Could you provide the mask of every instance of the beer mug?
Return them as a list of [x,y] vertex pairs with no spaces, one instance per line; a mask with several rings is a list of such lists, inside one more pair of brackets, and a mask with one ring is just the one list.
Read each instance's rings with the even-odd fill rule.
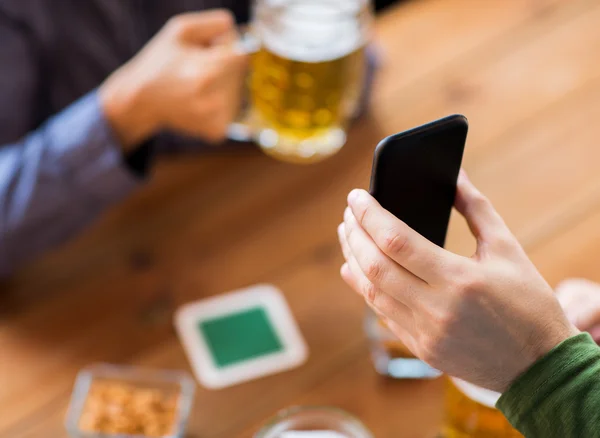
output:
[[282,411],[257,433],[254,438],[291,438],[295,437],[334,438],[373,438],[373,436],[359,420],[347,413],[339,409],[331,407],[293,407]]
[[370,345],[372,359],[377,372],[382,375],[398,379],[431,379],[439,377],[442,373],[415,357],[397,337],[392,334],[383,321],[376,316],[372,311],[368,310],[365,320],[365,329]]
[[243,137],[246,131],[265,153],[282,160],[300,163],[316,162],[336,153],[346,143],[346,129],[359,104],[366,67],[365,47],[372,19],[370,0],[255,0],[252,22],[241,46],[252,52],[248,91],[248,107],[241,122],[234,124],[230,130],[230,137]]
[[445,420],[442,438],[523,438],[522,434],[515,430],[501,412],[494,407],[500,396],[499,393],[484,389],[452,377],[448,382],[445,405]]

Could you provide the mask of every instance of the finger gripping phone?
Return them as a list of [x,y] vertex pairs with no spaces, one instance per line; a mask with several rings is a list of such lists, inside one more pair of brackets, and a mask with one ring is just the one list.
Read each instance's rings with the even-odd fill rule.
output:
[[390,136],[381,141],[375,149],[370,188],[371,193],[383,207],[420,234],[439,246],[444,247],[451,212],[456,194],[456,184],[461,166],[468,130],[468,121],[463,115],[452,115],[407,131]]

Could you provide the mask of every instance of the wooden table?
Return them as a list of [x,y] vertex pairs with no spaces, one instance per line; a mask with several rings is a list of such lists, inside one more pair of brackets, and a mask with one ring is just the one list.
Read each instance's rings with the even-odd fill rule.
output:
[[[310,362],[297,370],[215,393],[199,387],[189,430],[191,438],[250,437],[260,424],[279,409],[294,404],[332,404],[358,415],[378,437],[428,437],[438,428],[442,417],[442,382],[393,382],[378,378],[369,363],[366,339],[362,331],[363,304],[338,278],[341,261],[334,230],[341,218],[347,191],[367,185],[373,147],[383,136],[449,113],[460,112],[470,117],[471,129],[465,165],[475,183],[488,194],[552,285],[568,275],[600,280],[600,44],[600,3],[596,0],[424,0],[410,2],[388,12],[377,21],[376,36],[382,48],[383,63],[372,99],[372,111],[352,130],[349,143],[339,155],[323,163],[304,167],[278,163],[253,150],[210,156],[188,156],[161,162],[148,186],[114,210],[82,237],[25,269],[4,284],[0,313],[0,438],[64,437],[63,418],[76,372],[85,365],[98,361],[187,370],[188,364],[172,327],[172,311],[183,303],[259,282],[271,282],[283,288],[311,349]],[[467,255],[474,247],[463,221],[453,217],[448,248]]]

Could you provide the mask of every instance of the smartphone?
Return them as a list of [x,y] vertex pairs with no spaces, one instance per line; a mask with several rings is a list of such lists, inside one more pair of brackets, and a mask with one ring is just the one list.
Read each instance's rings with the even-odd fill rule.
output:
[[370,192],[382,206],[413,229],[437,245],[444,247],[450,217],[456,194],[456,184],[462,161],[468,130],[468,121],[463,115],[452,115],[410,130],[387,137],[378,144],[375,150],[370,187]]

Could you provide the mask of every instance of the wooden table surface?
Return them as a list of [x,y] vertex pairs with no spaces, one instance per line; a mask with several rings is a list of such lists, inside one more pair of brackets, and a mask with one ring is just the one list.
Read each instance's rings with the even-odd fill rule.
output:
[[[348,145],[335,157],[318,165],[296,166],[276,162],[253,150],[204,156],[186,156],[162,161],[148,184],[73,243],[27,267],[3,284],[0,305],[0,438],[66,437],[63,420],[75,376],[82,367],[97,361],[165,368],[190,369],[172,326],[173,311],[182,303],[260,282],[274,283],[284,291],[310,347],[310,361],[300,369],[214,393],[199,387],[188,435],[195,438],[250,437],[260,424],[282,407],[299,404],[331,404],[360,416],[377,437],[431,437],[442,420],[443,382],[403,382],[380,379],[372,369],[362,328],[363,304],[339,279],[340,256],[335,233],[350,188],[367,186],[373,148],[381,137],[453,112],[465,113],[472,122],[465,165],[475,183],[488,194],[552,285],[571,275],[600,280],[600,3],[596,0],[422,0],[405,3],[378,18],[376,33],[384,61],[377,78],[370,114],[352,129]],[[474,247],[464,223],[453,217],[448,248],[467,255]]]

